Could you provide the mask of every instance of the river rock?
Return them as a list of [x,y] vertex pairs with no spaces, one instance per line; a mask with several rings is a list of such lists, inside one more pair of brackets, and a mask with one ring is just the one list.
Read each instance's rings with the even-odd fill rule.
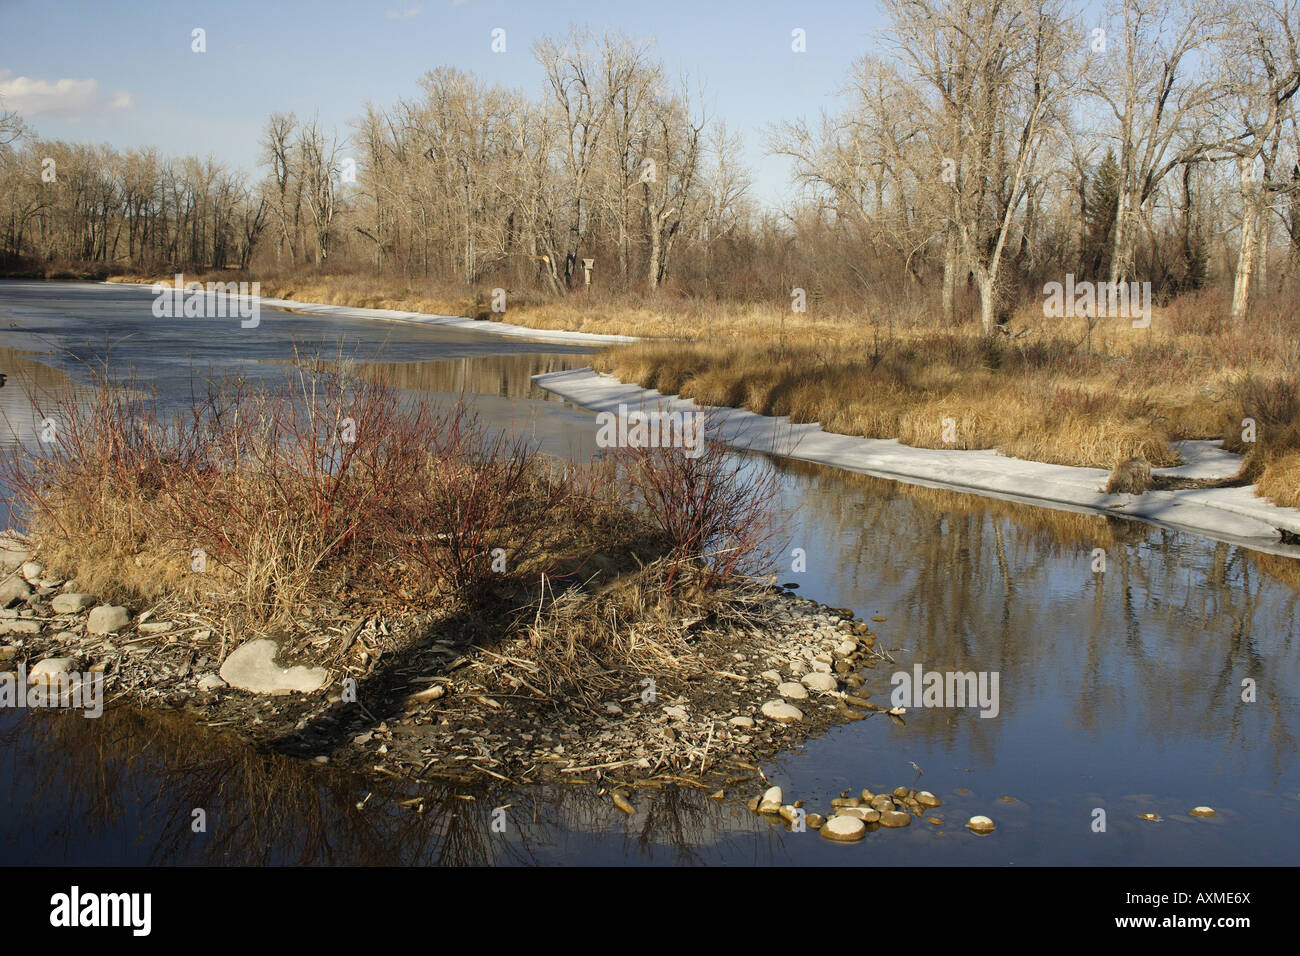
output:
[[810,690],[822,692],[828,692],[835,691],[838,686],[838,682],[832,675],[824,673],[809,673],[802,677],[802,684]]
[[729,719],[730,725],[740,729],[753,729],[754,725],[753,718],[746,716],[736,716]]
[[203,692],[211,692],[227,686],[226,682],[221,677],[214,673],[207,673],[198,678],[197,683],[197,688]]
[[20,572],[23,578],[29,583],[34,585],[39,582],[44,571],[44,566],[38,562],[32,561],[28,561],[21,565]]
[[862,839],[866,833],[866,827],[863,821],[851,816],[837,815],[825,821],[819,831],[826,838],[841,842],[852,842]]
[[86,626],[87,633],[94,635],[113,634],[125,627],[131,621],[129,612],[126,607],[107,605],[101,605],[92,609],[87,619]]
[[871,799],[870,804],[874,809],[882,812],[895,809],[893,801],[891,797],[885,794],[878,794]]
[[1206,806],[1198,806],[1189,811],[1190,816],[1207,818],[1217,816],[1217,812],[1213,808]]
[[881,816],[880,812],[870,807],[854,806],[847,806],[837,809],[835,816],[850,816],[863,821],[865,823],[874,823],[879,821]]
[[899,828],[908,826],[913,818],[910,814],[901,811],[893,810],[887,810],[880,813],[879,821],[882,826],[890,828]]
[[970,829],[976,833],[991,833],[995,828],[994,821],[986,816],[978,815],[970,818],[966,825]]
[[94,604],[95,597],[89,594],[66,592],[55,596],[51,600],[51,607],[55,614],[71,614],[76,613]]
[[801,721],[804,715],[797,707],[780,700],[770,700],[762,705],[761,711],[764,716],[781,723],[791,723]]
[[61,657],[57,658],[48,658],[40,661],[31,668],[28,674],[28,680],[33,682],[38,681],[45,681],[57,675],[69,673],[75,668],[77,661],[72,657]]
[[779,694],[786,699],[801,700],[806,700],[809,696],[808,691],[801,683],[785,682],[779,685],[777,689]]
[[6,572],[11,572],[19,568],[31,558],[32,552],[15,543],[13,539],[4,539],[0,544],[0,566]]
[[921,807],[931,808],[940,806],[942,801],[932,793],[928,791],[918,791],[915,796],[916,801]]
[[13,575],[0,582],[0,607],[6,608],[30,598],[32,594],[32,589],[20,576]]
[[228,656],[219,671],[221,678],[234,687],[255,693],[266,694],[288,691],[311,693],[323,687],[327,678],[326,668],[299,666],[283,668],[275,663],[276,643],[269,639],[258,639],[244,643]]
[[857,643],[852,641],[845,641],[838,644],[835,649],[835,655],[842,658],[850,657],[857,649]]

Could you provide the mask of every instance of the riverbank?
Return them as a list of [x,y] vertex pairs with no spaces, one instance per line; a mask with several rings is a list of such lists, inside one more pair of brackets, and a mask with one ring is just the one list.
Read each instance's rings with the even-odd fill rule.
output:
[[922,314],[897,315],[878,306],[812,305],[793,312],[788,303],[738,302],[593,293],[551,298],[530,294],[506,297],[508,323],[449,318],[459,314],[493,318],[482,297],[394,284],[377,276],[304,276],[262,279],[265,304],[305,311],[449,324],[538,339],[610,345],[595,367],[648,389],[820,426],[842,435],[898,440],[911,447],[997,451],[1011,457],[1051,464],[1110,469],[1135,458],[1141,467],[1166,468],[1181,465],[1177,443],[1216,440],[1245,458],[1234,484],[1254,484],[1259,494],[1284,507],[1300,507],[1300,384],[1295,375],[1295,343],[1300,336],[1300,308],[1274,302],[1269,323],[1229,320],[1226,303],[1208,294],[1190,294],[1153,308],[1148,326],[1137,330],[1127,318],[1045,317],[1041,302],[1024,302],[992,338],[971,323],[943,328]]
[[[1143,520],[1283,554],[1293,554],[1295,549],[1280,547],[1282,534],[1300,535],[1300,510],[1280,507],[1257,497],[1252,486],[1153,491],[1140,495],[1106,494],[1107,470],[1019,460],[985,450],[952,450],[910,447],[893,440],[863,438],[829,433],[816,424],[795,424],[786,417],[763,416],[744,409],[711,408],[707,416],[714,438],[738,449],[778,455],[899,480]],[[676,396],[666,396],[588,368],[537,376],[533,380],[541,387],[596,413],[617,411],[618,406],[658,408],[671,412],[698,411],[707,406]],[[1209,441],[1180,444],[1185,464],[1157,471],[1182,477],[1215,478],[1236,474],[1242,459]]]
[[669,782],[686,778],[701,786],[727,787],[754,773],[757,763],[843,721],[887,716],[888,684],[888,676],[871,672],[892,658],[869,625],[845,610],[831,610],[774,588],[753,588],[720,613],[694,619],[637,623],[638,639],[659,649],[658,667],[611,667],[609,658],[577,667],[567,688],[543,692],[526,635],[511,635],[453,615],[381,613],[355,620],[336,609],[321,609],[288,631],[245,627],[171,600],[143,610],[103,604],[78,581],[49,577],[39,555],[10,533],[0,554],[5,574],[0,589],[0,664],[10,674],[103,674],[103,700],[186,712],[201,723],[278,752],[361,772],[414,780],[597,783]]

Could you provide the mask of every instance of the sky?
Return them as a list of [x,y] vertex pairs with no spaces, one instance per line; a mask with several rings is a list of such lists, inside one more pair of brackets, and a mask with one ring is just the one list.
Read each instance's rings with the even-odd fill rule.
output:
[[[883,17],[871,2],[722,2],[667,0],[584,2],[580,0],[285,0],[202,2],[0,0],[0,95],[42,137],[126,147],[157,146],[164,154],[210,156],[237,168],[256,173],[263,125],[271,112],[293,112],[345,133],[368,101],[384,106],[418,93],[418,78],[438,66],[453,66],[536,97],[542,89],[542,73],[531,51],[537,37],[566,32],[570,24],[651,39],[670,76],[686,71],[701,84],[708,108],[743,136],[743,162],[753,177],[752,197],[774,208],[791,194],[788,160],[764,155],[763,130],[771,123],[804,117],[814,120],[823,108],[837,109],[837,96],[855,59],[878,50]],[[192,52],[192,30],[205,30],[206,53]],[[505,53],[492,53],[493,29],[505,29]],[[806,53],[792,51],[792,30],[805,30]]]

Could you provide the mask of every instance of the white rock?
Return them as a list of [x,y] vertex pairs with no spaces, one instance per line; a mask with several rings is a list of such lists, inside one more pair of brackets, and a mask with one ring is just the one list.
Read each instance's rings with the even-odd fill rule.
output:
[[1213,817],[1217,816],[1217,812],[1213,808],[1206,806],[1198,806],[1189,811],[1189,815],[1197,817]]
[[970,818],[966,825],[968,828],[977,833],[987,833],[991,832],[996,828],[993,820],[986,816],[978,815]]
[[94,604],[95,599],[93,595],[73,592],[65,592],[54,597],[51,601],[52,610],[57,614],[67,614],[76,613]]
[[76,665],[76,659],[71,657],[62,657],[58,658],[48,658],[39,662],[31,668],[28,674],[28,681],[46,680],[55,675],[69,673]]
[[611,701],[609,702],[605,702],[604,707],[605,713],[612,716],[623,715],[623,708],[616,702]]
[[760,813],[779,813],[782,807],[783,794],[781,788],[777,787],[770,787],[760,799],[758,809]]
[[819,832],[825,837],[834,840],[846,842],[854,841],[864,838],[866,831],[866,826],[863,821],[853,816],[843,815],[836,815],[825,821]]
[[857,646],[856,642],[849,641],[845,641],[836,645],[834,652],[836,656],[844,658],[852,655],[857,650]]
[[268,694],[287,691],[314,692],[324,686],[328,675],[325,668],[300,666],[283,668],[275,663],[276,643],[269,639],[258,639],[244,643],[228,656],[220,669],[220,677],[232,686],[255,693]]
[[98,635],[115,633],[128,624],[130,620],[129,612],[126,607],[106,605],[101,605],[92,609],[87,619],[86,628],[88,634]]
[[219,676],[214,673],[208,673],[201,676],[197,682],[197,686],[200,691],[209,692],[227,686],[226,682]]
[[751,717],[743,716],[736,716],[729,719],[729,725],[742,729],[752,729],[754,726],[754,721]]
[[688,717],[686,709],[681,706],[664,707],[664,712],[670,719],[678,721],[686,721]]
[[149,635],[165,633],[171,630],[174,626],[172,622],[148,622],[139,624],[137,629],[142,634]]
[[39,581],[44,571],[44,567],[39,562],[31,561],[23,563],[20,570],[23,577],[28,583],[34,584]]
[[770,719],[783,723],[790,723],[802,720],[803,716],[802,712],[792,705],[780,700],[772,700],[763,704],[761,708],[762,714]]
[[31,635],[40,634],[40,625],[38,621],[13,619],[11,620],[0,620],[0,635],[10,635],[14,634]]
[[821,673],[806,674],[802,679],[802,682],[808,689],[823,692],[836,691],[838,684],[836,678],[829,674]]
[[762,672],[761,677],[776,684],[782,683],[783,678],[779,671],[772,669]]
[[32,594],[32,589],[21,577],[14,575],[0,582],[0,607],[8,607],[18,602],[27,600]]
[[809,697],[808,690],[802,684],[791,682],[784,682],[779,685],[777,689],[779,694],[784,698],[796,700],[805,700]]

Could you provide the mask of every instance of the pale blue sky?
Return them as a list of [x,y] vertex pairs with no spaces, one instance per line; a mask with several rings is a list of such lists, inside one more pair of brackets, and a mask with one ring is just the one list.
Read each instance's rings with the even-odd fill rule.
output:
[[[448,64],[536,96],[543,80],[530,48],[539,35],[565,32],[571,23],[653,38],[670,74],[686,70],[703,83],[710,107],[744,137],[744,161],[754,175],[754,197],[774,205],[790,192],[787,161],[763,155],[762,129],[770,122],[815,115],[833,102],[854,59],[878,49],[882,18],[872,1],[650,0],[351,0],[222,0],[0,0],[0,89],[42,136],[125,146],[155,145],[167,153],[208,155],[253,172],[262,128],[271,111],[318,114],[325,125],[344,131],[367,99],[386,105],[417,92],[417,79],[432,68]],[[191,30],[206,29],[207,53],[191,53]],[[506,29],[507,53],[491,53],[491,30]],[[791,30],[806,30],[807,53],[791,52]]]

